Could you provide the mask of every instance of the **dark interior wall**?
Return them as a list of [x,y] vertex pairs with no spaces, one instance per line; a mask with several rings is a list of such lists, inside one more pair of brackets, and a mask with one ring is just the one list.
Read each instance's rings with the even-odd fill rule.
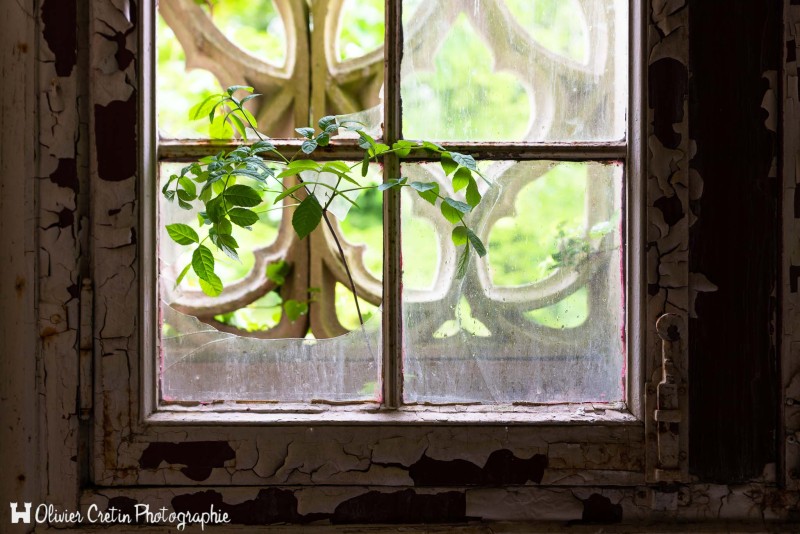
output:
[[690,5],[690,84],[689,89],[690,135],[698,147],[691,166],[703,177],[703,197],[695,208],[700,220],[691,229],[690,272],[702,273],[719,288],[717,292],[699,294],[696,304],[697,318],[690,322],[690,470],[702,480],[733,483],[761,475],[765,464],[776,460],[777,399],[776,302],[779,232],[778,211],[779,179],[769,171],[777,150],[777,136],[764,125],[768,115],[761,105],[770,84],[764,74],[779,71],[781,55],[781,3],[777,0],[745,0],[727,1],[691,0]]

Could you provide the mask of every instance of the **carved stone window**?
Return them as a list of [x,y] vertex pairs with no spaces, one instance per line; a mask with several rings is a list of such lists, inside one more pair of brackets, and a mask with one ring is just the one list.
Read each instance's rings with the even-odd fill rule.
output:
[[[253,110],[263,130],[288,154],[297,149],[292,130],[327,114],[354,116],[387,141],[426,138],[475,156],[489,181],[478,185],[485,199],[469,217],[489,250],[485,259],[472,259],[466,279],[455,280],[456,251],[437,209],[415,196],[393,192],[360,198],[364,212],[345,216],[335,227],[343,241],[359,295],[370,316],[363,330],[355,327],[347,279],[330,236],[323,227],[302,241],[292,232],[288,210],[266,213],[247,239],[253,249],[240,266],[231,264],[222,296],[209,299],[190,281],[177,289],[174,282],[183,263],[163,234],[159,240],[154,330],[160,331],[159,402],[166,407],[189,403],[253,401],[281,402],[279,410],[305,405],[346,404],[374,409],[416,409],[426,405],[479,404],[514,406],[586,402],[622,407],[626,400],[626,298],[641,297],[625,281],[639,276],[630,220],[642,208],[625,204],[634,191],[638,164],[631,129],[637,109],[629,109],[629,14],[626,0],[539,0],[419,1],[387,2],[368,0],[265,0],[249,3],[245,13],[232,13],[223,1],[161,0],[159,28],[159,129],[158,166],[163,175],[190,158],[237,144],[212,145],[180,117],[203,90],[246,82],[264,96]],[[376,182],[399,175],[449,188],[448,181],[424,157],[402,163],[389,155],[368,174]],[[353,140],[342,137],[313,156],[325,159],[357,158]],[[291,321],[276,303],[289,298],[309,302],[309,312]],[[290,268],[282,285],[267,277],[267,267],[281,261]],[[164,204],[155,207],[161,222],[178,220],[182,215]],[[271,48],[260,47],[260,39],[274,41]]]

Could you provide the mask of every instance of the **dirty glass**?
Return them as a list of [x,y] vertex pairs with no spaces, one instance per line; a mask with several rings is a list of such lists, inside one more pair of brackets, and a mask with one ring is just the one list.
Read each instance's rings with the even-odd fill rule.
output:
[[157,106],[159,135],[165,139],[200,139],[208,137],[207,125],[186,120],[193,104],[232,85],[252,85],[263,97],[246,104],[258,121],[260,132],[274,138],[296,137],[295,128],[308,126],[324,115],[341,115],[364,123],[367,130],[379,136],[382,119],[383,43],[385,26],[382,0],[350,0],[306,3],[298,0],[159,0],[157,25]]
[[[365,323],[362,329],[346,274],[341,271],[335,244],[324,225],[301,241],[290,227],[291,205],[284,210],[268,201],[279,192],[267,192],[266,207],[256,208],[260,219],[248,229],[233,227],[233,236],[240,245],[240,262],[230,258],[212,246],[217,273],[226,285],[220,297],[207,297],[201,290],[197,277],[190,269],[179,285],[175,283],[184,267],[191,261],[191,249],[173,242],[163,225],[158,226],[161,342],[160,350],[161,392],[163,401],[199,401],[252,400],[289,402],[338,401],[378,401],[381,353],[382,196],[375,189],[348,193],[361,209],[348,211],[349,203],[331,209],[331,221],[344,249],[359,292],[359,306]],[[159,220],[186,224],[203,236],[198,216],[160,198]],[[161,163],[162,182],[183,166],[176,163]],[[372,165],[362,183],[377,183],[381,178],[379,165]],[[291,311],[304,308],[296,317]]]
[[410,139],[435,139],[445,141],[515,141],[548,142],[622,140],[625,135],[627,91],[627,0],[405,0],[403,4],[404,45],[402,67],[403,135]]
[[[405,188],[401,194],[402,258],[403,277],[403,350],[387,357],[402,358],[404,403],[547,403],[622,400],[625,365],[622,251],[624,161],[588,161],[577,149],[566,161],[477,161],[486,180],[479,185],[485,199],[467,218],[489,251],[483,259],[473,254],[464,279],[455,278],[457,250],[439,210]],[[299,241],[291,228],[289,212],[265,210],[250,231],[236,229],[242,248],[240,263],[214,251],[226,289],[218,299],[204,296],[191,272],[178,287],[175,283],[188,257],[166,234],[164,224],[179,222],[198,228],[196,217],[158,199],[160,395],[163,401],[377,402],[381,400],[382,333],[383,195],[375,190],[358,193],[359,209],[332,205],[333,224],[351,263],[365,325],[361,327],[350,287],[326,227]],[[611,143],[625,140],[628,90],[627,7],[626,0],[403,0],[402,137],[452,142],[492,141],[499,152],[518,144]],[[207,136],[207,128],[186,119],[192,103],[231,84],[250,83],[264,98],[251,101],[261,131],[274,138],[286,138],[324,114],[359,121],[377,139],[383,130],[384,0],[160,0],[158,25],[157,106],[160,138],[185,139],[188,146]],[[434,163],[407,163],[401,169],[408,181],[439,182],[441,191],[459,199]],[[370,165],[367,181],[385,181],[381,164]],[[162,179],[183,165],[162,160]]]
[[[402,217],[404,281],[404,399],[411,403],[479,402],[484,403],[540,403],[623,400],[623,374],[621,236],[622,165],[618,163],[532,162],[494,161],[479,164],[488,181],[480,185],[485,199],[465,220],[487,245],[488,253],[482,260],[474,254],[464,279],[455,279],[458,252],[450,239],[450,226],[442,221],[438,209],[415,195],[404,196]],[[439,167],[429,164],[405,164],[403,174],[411,180],[438,183],[442,192],[458,199],[463,192],[453,193]]]

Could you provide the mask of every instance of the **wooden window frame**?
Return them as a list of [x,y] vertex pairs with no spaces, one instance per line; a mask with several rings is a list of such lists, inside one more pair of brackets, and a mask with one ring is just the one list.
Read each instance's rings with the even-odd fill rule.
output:
[[[382,409],[288,404],[282,409],[254,404],[233,408],[221,407],[175,406],[166,411],[157,404],[155,341],[158,336],[157,302],[152,299],[156,280],[156,192],[152,181],[159,158],[189,159],[204,153],[202,144],[156,143],[154,92],[155,49],[152,39],[155,17],[155,2],[140,2],[139,72],[143,82],[138,92],[140,177],[136,191],[139,217],[137,268],[140,299],[133,301],[96,291],[96,315],[115,303],[134,315],[139,348],[125,353],[124,363],[103,356],[102,342],[95,347],[95,447],[92,481],[99,486],[171,485],[187,481],[167,465],[145,468],[140,461],[147,448],[162,441],[223,441],[239,444],[237,451],[250,451],[265,439],[278,445],[314,431],[319,442],[346,434],[365,447],[377,446],[390,433],[409,438],[432,431],[438,440],[461,439],[478,433],[487,439],[481,447],[500,445],[525,451],[536,443],[558,442],[630,448],[630,458],[609,469],[567,463],[562,475],[580,474],[584,484],[634,485],[645,482],[655,468],[645,435],[645,381],[652,379],[659,367],[661,342],[655,333],[655,318],[672,308],[657,303],[647,290],[651,277],[645,234],[650,218],[648,190],[654,188],[656,176],[646,177],[647,142],[652,115],[646,110],[646,64],[653,61],[645,36],[655,31],[640,2],[631,2],[628,144],[612,143],[527,144],[448,143],[448,147],[481,158],[527,160],[622,159],[626,161],[626,278],[626,298],[627,398],[624,404],[590,403],[511,409],[448,407],[398,407],[400,370],[396,357],[383,366],[387,403]],[[395,103],[386,107],[387,142],[399,137],[399,53],[401,45],[399,26],[387,23],[386,101]],[[401,333],[400,286],[396,263],[384,261],[384,304],[389,310],[384,316],[384,355],[396,353]],[[398,196],[391,191],[385,198],[384,254],[400,254]],[[249,470],[238,457],[214,470],[205,483],[224,485],[230,473]],[[357,152],[355,145],[337,141],[336,148],[320,150],[316,157],[341,159]],[[271,484],[271,478],[242,472],[236,484]],[[112,385],[122,365],[128,365],[128,387],[119,388]],[[121,202],[121,198],[99,199],[93,209],[100,213]],[[386,0],[389,20],[400,20],[400,1]],[[107,272],[118,268],[98,255],[93,262]],[[295,152],[298,140],[276,142],[281,150]],[[392,155],[385,162],[388,173],[399,164]],[[108,337],[101,326],[94,326],[97,339]]]

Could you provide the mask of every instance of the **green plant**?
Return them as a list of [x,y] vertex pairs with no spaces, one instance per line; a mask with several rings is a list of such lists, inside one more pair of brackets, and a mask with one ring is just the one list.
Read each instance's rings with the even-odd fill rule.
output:
[[[208,228],[203,238],[189,225],[178,223],[165,225],[169,236],[180,245],[194,248],[191,262],[182,269],[176,281],[179,285],[191,268],[197,274],[202,291],[211,296],[217,296],[223,291],[223,282],[215,271],[215,259],[206,241],[237,262],[239,245],[233,234],[234,226],[249,230],[260,218],[255,208],[271,200],[273,209],[295,208],[291,223],[299,238],[304,239],[324,221],[335,242],[352,291],[360,323],[364,322],[359,306],[357,292],[340,242],[330,222],[329,211],[334,198],[340,197],[354,206],[359,205],[346,194],[369,189],[411,188],[424,200],[439,208],[443,217],[453,225],[451,237],[454,244],[461,248],[456,277],[464,277],[472,248],[480,257],[486,254],[485,245],[463,218],[482,201],[476,178],[484,179],[472,156],[450,151],[433,142],[401,140],[391,146],[378,142],[364,131],[360,122],[340,122],[335,116],[325,116],[318,121],[317,128],[307,127],[295,129],[304,139],[301,148],[289,158],[283,155],[270,140],[258,132],[256,119],[243,105],[260,94],[252,94],[253,87],[232,86],[224,93],[211,95],[190,109],[190,120],[208,119],[211,138],[230,139],[236,131],[246,142],[253,133],[258,141],[200,159],[184,167],[179,174],[170,175],[161,192],[168,201],[176,201],[181,208],[196,211],[202,228]],[[379,162],[382,156],[393,153],[404,159],[415,149],[437,155],[445,175],[450,178],[453,192],[464,191],[465,202],[442,194],[437,182],[410,182],[402,177],[391,178],[378,185],[363,185],[359,180],[366,176],[370,161]],[[364,155],[360,162],[352,164],[342,161],[320,162],[305,158],[319,147],[328,145],[341,128],[355,132]],[[309,302],[285,301],[283,311],[294,318],[307,311]],[[268,267],[267,276],[279,285],[288,273],[286,264]],[[322,172],[336,176],[335,184],[319,179]],[[318,178],[311,180],[303,180],[300,173],[310,173]],[[238,91],[252,93],[240,99],[235,96]],[[295,183],[288,185],[284,179],[295,177]],[[266,192],[276,195],[266,200]]]

